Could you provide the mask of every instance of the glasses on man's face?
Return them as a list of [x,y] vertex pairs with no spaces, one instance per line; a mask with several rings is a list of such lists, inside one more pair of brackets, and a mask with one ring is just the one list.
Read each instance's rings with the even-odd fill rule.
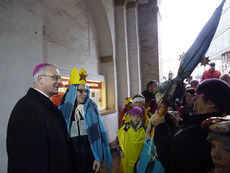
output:
[[56,80],[56,81],[61,80],[61,76],[57,75],[39,75],[41,76],[45,76],[50,77]]
[[87,93],[87,89],[77,89],[77,90],[80,94]]
[[203,94],[199,94],[201,95],[197,94],[193,97],[193,101],[194,101],[198,98],[203,98],[205,96]]

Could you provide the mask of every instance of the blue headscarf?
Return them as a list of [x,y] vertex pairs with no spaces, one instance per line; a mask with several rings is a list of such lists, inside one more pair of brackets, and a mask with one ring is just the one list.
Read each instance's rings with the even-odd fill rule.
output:
[[[85,117],[84,122],[86,130],[87,131],[91,149],[95,159],[100,161],[100,165],[103,166],[103,160],[105,160],[109,172],[112,172],[112,158],[108,141],[105,128],[98,108],[95,102],[90,98],[89,93],[89,89],[87,85],[86,84],[87,92],[87,96],[86,100],[84,104],[84,111]],[[73,110],[76,98],[77,98],[77,89],[79,85],[80,84],[75,84],[69,86],[65,94],[59,107],[62,113],[64,118],[67,125],[67,130],[70,135],[71,123],[71,117]]]

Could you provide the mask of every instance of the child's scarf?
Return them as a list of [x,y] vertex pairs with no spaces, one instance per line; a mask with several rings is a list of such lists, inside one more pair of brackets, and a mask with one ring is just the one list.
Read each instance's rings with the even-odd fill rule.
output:
[[[96,104],[89,96],[89,89],[87,85],[87,96],[86,100],[84,104],[85,120],[84,118],[85,127],[87,131],[91,149],[95,159],[100,161],[100,165],[103,166],[103,160],[107,161],[106,162],[107,169],[111,172],[112,172],[112,158],[109,145],[108,142],[105,128],[100,114],[98,108]],[[63,97],[61,104],[59,105],[59,109],[60,109],[67,125],[67,130],[70,135],[71,121],[71,117],[74,105],[77,95],[77,90],[78,84],[74,84],[76,85],[69,85],[68,89]]]

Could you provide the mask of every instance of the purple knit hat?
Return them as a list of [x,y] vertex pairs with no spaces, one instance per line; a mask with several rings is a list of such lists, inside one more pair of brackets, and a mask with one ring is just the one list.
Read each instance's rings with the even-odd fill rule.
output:
[[48,65],[48,63],[40,63],[42,64],[38,64],[34,69],[33,71],[33,75],[34,77],[35,73],[39,71],[39,69],[40,69],[44,66]]
[[133,107],[130,112],[130,116],[134,115],[138,115],[143,116],[143,112],[141,108],[137,107]]

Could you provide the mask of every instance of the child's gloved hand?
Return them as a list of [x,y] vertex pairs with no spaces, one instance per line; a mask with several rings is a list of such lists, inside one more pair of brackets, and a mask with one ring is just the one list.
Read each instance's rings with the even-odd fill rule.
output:
[[160,117],[157,111],[157,109],[154,114],[152,116],[150,120],[151,124],[156,127],[157,126],[160,124],[165,122],[165,120],[164,115]]

